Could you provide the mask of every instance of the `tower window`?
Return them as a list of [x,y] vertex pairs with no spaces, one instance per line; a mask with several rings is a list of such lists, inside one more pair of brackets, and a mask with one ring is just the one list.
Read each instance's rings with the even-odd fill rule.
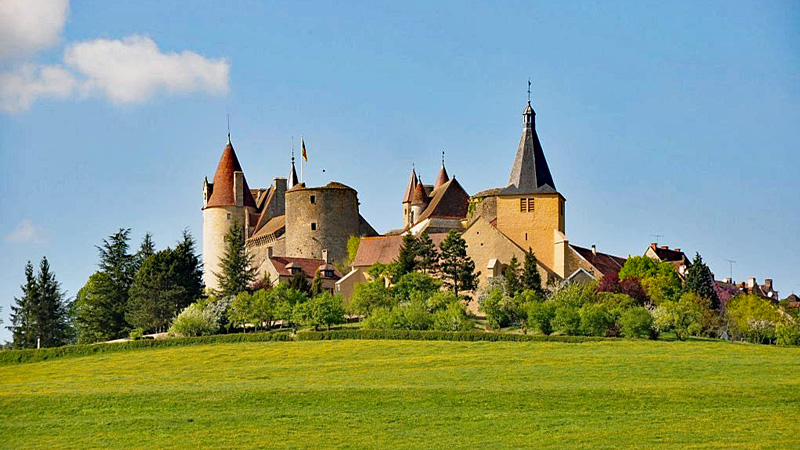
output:
[[312,222],[311,225],[311,229],[312,231],[317,230],[317,226],[316,222]]
[[315,195],[311,195],[310,198],[310,202],[311,204],[315,204]]
[[232,215],[231,213],[227,213],[227,220],[231,220],[232,219]]
[[534,210],[534,198],[521,198],[520,201],[520,212],[533,212]]
[[534,198],[528,198],[527,200],[528,212],[533,212],[534,210]]

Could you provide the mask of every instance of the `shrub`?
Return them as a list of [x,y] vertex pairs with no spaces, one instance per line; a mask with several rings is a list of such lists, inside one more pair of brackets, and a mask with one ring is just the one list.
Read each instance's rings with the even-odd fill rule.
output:
[[423,295],[416,295],[406,306],[402,307],[408,329],[417,330],[425,330],[430,329],[433,325],[433,316],[429,311],[427,301],[425,300]]
[[621,335],[628,338],[654,338],[653,330],[653,323],[654,319],[649,311],[642,307],[635,307],[625,310],[622,314],[619,321],[621,328]]
[[412,293],[416,291],[429,294],[439,291],[442,283],[429,275],[419,272],[410,272],[401,276],[394,287],[395,299],[400,302],[409,301]]
[[670,331],[674,331],[678,340],[683,340],[693,332],[701,328],[702,317],[703,313],[699,305],[695,304],[689,296],[684,296],[678,301],[665,301],[653,311],[654,322],[654,326],[659,332]]
[[581,330],[581,318],[577,309],[567,306],[556,306],[555,316],[552,322],[554,329],[568,335],[579,335]]
[[559,307],[567,307],[575,309],[579,308],[585,304],[596,301],[595,283],[580,283],[573,282],[566,283],[552,293],[550,300],[554,302]]
[[580,326],[582,334],[592,336],[605,336],[609,331],[615,322],[614,318],[608,307],[599,303],[587,303],[581,307],[579,311],[580,317]]
[[385,285],[383,279],[378,280],[366,283],[361,283],[356,285],[350,300],[349,308],[353,313],[361,315],[369,315],[371,311],[377,308],[385,307],[389,308],[393,306],[396,302],[391,292]]
[[553,331],[553,323],[556,313],[555,304],[551,302],[532,302],[527,304],[527,323],[529,327],[536,330],[545,335],[550,335]]
[[373,309],[369,316],[363,321],[363,328],[369,330],[394,330],[407,329],[405,318],[399,308],[391,308],[384,306]]
[[133,340],[143,339],[142,338],[144,334],[144,330],[141,328],[136,328],[132,330],[131,330],[129,334],[129,338]]
[[427,303],[427,307],[430,312],[435,312],[445,308],[451,303],[459,301],[457,297],[451,292],[447,291],[448,292],[437,292],[429,296],[426,301]]
[[776,344],[781,345],[800,345],[800,324],[796,323],[785,323],[779,322],[776,326]]
[[489,329],[498,330],[507,325],[509,321],[507,306],[509,299],[504,293],[502,289],[495,289],[479,300],[479,311],[485,314]]
[[474,323],[468,316],[463,305],[459,301],[449,303],[446,308],[436,311],[433,315],[433,329],[441,331],[468,331],[474,329]]
[[214,334],[219,331],[219,320],[213,312],[205,308],[202,303],[196,302],[185,308],[174,320],[169,330],[170,335],[191,336],[201,336]]
[[767,343],[776,340],[776,324],[783,320],[777,308],[769,301],[752,294],[740,295],[730,300],[727,306],[727,314],[729,327],[735,337],[757,343]]

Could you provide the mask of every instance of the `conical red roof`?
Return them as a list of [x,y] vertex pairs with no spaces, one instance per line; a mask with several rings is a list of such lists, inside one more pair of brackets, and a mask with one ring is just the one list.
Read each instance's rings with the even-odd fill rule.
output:
[[[212,193],[205,207],[220,206],[235,206],[235,199],[233,187],[234,183],[234,172],[243,171],[234,150],[232,145],[229,141],[224,149],[214,176]],[[255,208],[256,204],[245,178],[243,176],[244,192],[243,205]]]
[[414,205],[427,205],[430,201],[422,182],[417,182],[414,192],[413,198],[411,204]]
[[403,203],[409,203],[412,201],[417,183],[417,176],[415,171],[412,167],[411,175],[406,189],[404,194]]
[[437,189],[445,183],[449,181],[449,177],[445,168],[444,164],[443,164],[439,173],[436,181],[433,189]]

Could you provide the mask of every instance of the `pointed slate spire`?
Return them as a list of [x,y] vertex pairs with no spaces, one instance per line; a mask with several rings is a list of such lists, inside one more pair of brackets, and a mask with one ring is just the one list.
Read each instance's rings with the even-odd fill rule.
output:
[[289,177],[287,181],[287,189],[290,189],[299,183],[298,178],[295,167],[295,158],[292,152],[291,163],[291,167]]
[[535,113],[529,101],[523,113],[523,130],[513,166],[510,175],[508,185],[501,193],[510,195],[540,193],[556,193],[556,188],[535,129]]
[[445,183],[449,181],[449,177],[445,167],[444,156],[444,152],[442,152],[442,164],[441,169],[434,185],[434,189],[437,189]]
[[403,203],[410,203],[413,199],[415,189],[417,185],[417,175],[414,167],[412,164],[412,169],[409,181],[406,189],[404,194]]

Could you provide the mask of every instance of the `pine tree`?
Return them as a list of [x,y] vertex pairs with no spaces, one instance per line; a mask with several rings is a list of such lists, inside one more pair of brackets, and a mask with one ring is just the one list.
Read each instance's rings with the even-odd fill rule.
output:
[[147,257],[152,256],[155,252],[155,245],[150,232],[147,232],[144,237],[140,246],[140,248],[135,255],[134,258],[135,269],[138,270],[142,265]]
[[311,287],[307,280],[305,275],[301,272],[296,272],[293,276],[288,283],[288,287],[307,296],[310,294]]
[[195,245],[195,241],[187,229],[182,232],[182,238],[175,247],[174,254],[176,259],[175,276],[175,283],[184,289],[184,293],[181,301],[177,306],[177,312],[179,312],[192,303],[204,296],[205,286],[203,280],[203,267],[201,259],[196,250]]
[[393,278],[395,282],[401,277],[406,274],[414,271],[417,267],[417,239],[409,232],[403,235],[400,249],[398,257],[395,263],[395,271],[393,275]]
[[720,304],[718,296],[714,288],[714,281],[713,276],[709,268],[703,261],[699,253],[695,253],[697,254],[688,270],[685,281],[685,289],[686,291],[695,293],[702,297],[710,300],[712,309],[718,309]]
[[320,270],[317,270],[313,279],[311,285],[309,292],[311,297],[316,297],[321,294],[324,290],[323,285],[323,280],[321,276]]
[[475,265],[473,260],[467,255],[466,248],[466,243],[459,233],[452,229],[440,245],[441,254],[440,269],[444,283],[447,287],[451,288],[457,297],[460,291],[468,291],[476,288],[478,276],[481,272],[475,273]]
[[176,252],[170,248],[166,248],[145,259],[143,264],[137,272],[131,288],[125,316],[126,320],[132,327],[141,329],[146,332],[153,331],[160,331],[166,328],[173,317],[177,315],[185,306],[185,289],[177,283],[178,277]]
[[416,249],[416,253],[418,257],[418,267],[426,273],[434,273],[437,269],[440,257],[439,253],[434,243],[426,231],[424,231],[417,237]]
[[10,316],[11,324],[8,328],[12,333],[12,343],[14,348],[36,348],[36,342],[35,327],[36,327],[34,311],[38,308],[39,290],[32,263],[28,261],[25,267],[25,275],[26,281],[21,287],[23,293],[21,297],[14,299],[16,304],[11,306],[11,312]]
[[520,280],[520,273],[519,264],[516,256],[512,256],[510,261],[503,274],[505,279],[507,292],[509,296],[513,296],[522,291],[522,286]]
[[99,278],[95,281],[109,284],[104,286],[98,286],[97,293],[108,297],[98,302],[109,311],[100,313],[111,320],[106,335],[113,337],[120,337],[126,335],[129,327],[125,319],[125,314],[129,295],[129,291],[134,279],[136,269],[134,256],[129,253],[129,239],[130,229],[121,229],[116,233],[112,234],[109,238],[103,240],[103,245],[97,247],[100,254],[100,271],[108,276]]
[[538,268],[538,262],[536,256],[530,247],[525,255],[524,265],[521,280],[523,290],[530,290],[542,295],[543,293],[541,278]]
[[225,251],[219,265],[219,272],[213,272],[218,280],[219,288],[217,295],[224,297],[234,297],[241,292],[245,292],[254,281],[256,273],[256,269],[252,267],[252,257],[246,252],[244,228],[235,223],[229,230],[224,238],[226,245]]
[[47,258],[43,257],[40,263],[37,279],[39,294],[39,300],[35,310],[36,322],[35,326],[37,337],[41,339],[41,347],[51,347],[65,345],[67,341],[68,313],[64,300],[64,296],[59,283],[51,270]]

